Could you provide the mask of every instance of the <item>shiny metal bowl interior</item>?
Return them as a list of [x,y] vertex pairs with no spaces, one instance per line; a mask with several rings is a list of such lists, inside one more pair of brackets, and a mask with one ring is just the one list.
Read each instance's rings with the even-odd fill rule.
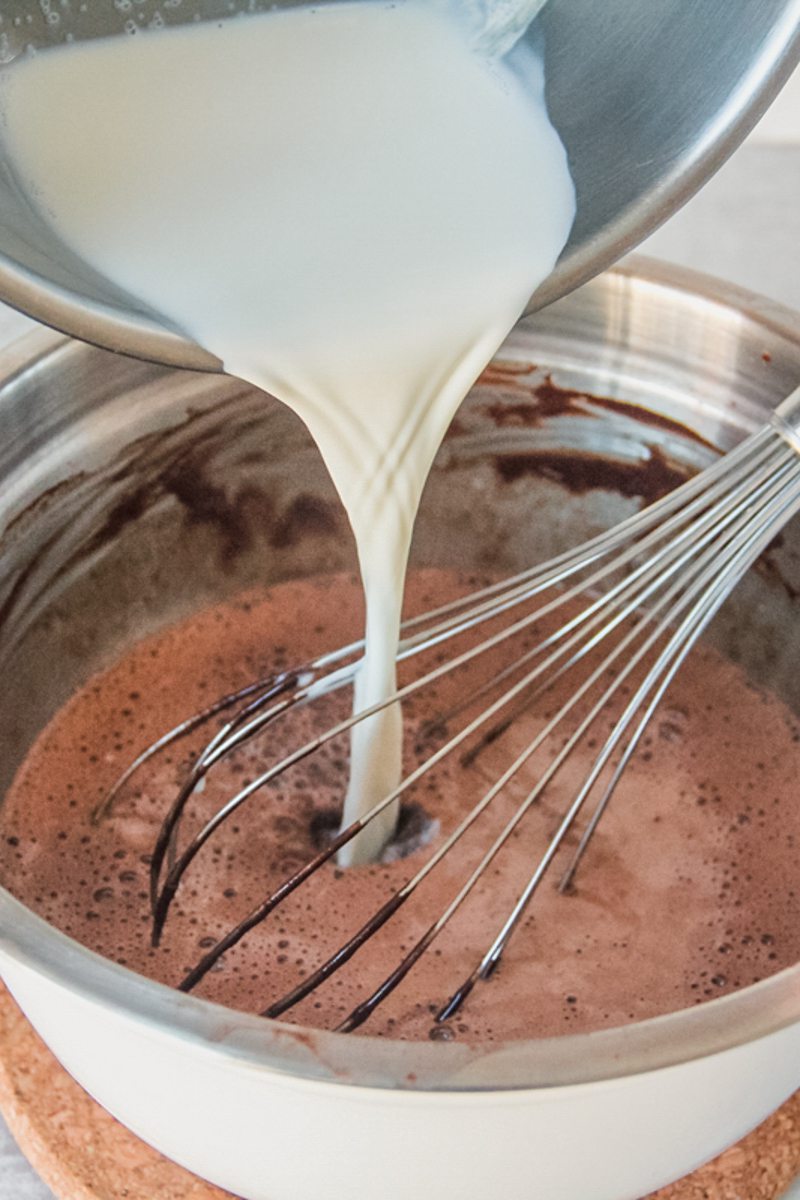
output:
[[[74,687],[127,643],[203,604],[252,584],[354,567],[351,541],[329,481],[302,426],[284,407],[225,377],[167,370],[38,332],[7,353],[0,381],[0,665],[5,685],[0,714],[0,791],[7,787],[30,742]],[[495,423],[494,406],[521,398],[511,372],[490,371],[464,404],[437,459],[417,526],[413,559],[418,563],[516,571],[617,520],[640,502],[636,481],[655,456],[690,474],[754,428],[800,377],[800,328],[794,315],[720,284],[645,262],[609,273],[517,327],[499,357],[505,362],[537,365],[526,386],[546,380],[607,400],[515,427]],[[412,1045],[364,1036],[317,1033],[232,1012],[152,983],[94,955],[41,921],[0,888],[0,947],[71,989],[194,1041],[224,1043],[225,1051],[283,1071],[324,1079],[427,1089],[533,1086],[609,1078],[709,1054],[800,1020],[800,965],[735,994],[694,1009],[620,1029],[477,1049],[455,1044]],[[710,632],[717,645],[800,710],[800,522],[796,521],[730,600]],[[606,486],[585,488],[570,471],[575,462],[601,461]],[[512,481],[502,469],[510,454],[527,465]]]
[[[529,36],[544,38],[550,112],[566,146],[578,197],[578,211],[571,237],[553,274],[531,299],[532,310],[571,290],[616,260],[680,207],[723,162],[763,113],[800,58],[800,0],[602,0],[549,0]],[[0,297],[45,323],[95,343],[161,362],[214,369],[219,362],[184,336],[173,324],[87,267],[59,241],[26,200],[9,165],[0,152]],[[0,68],[33,49],[101,36],[124,36],[139,30],[296,5],[301,0],[71,0],[4,0],[0,8]]]

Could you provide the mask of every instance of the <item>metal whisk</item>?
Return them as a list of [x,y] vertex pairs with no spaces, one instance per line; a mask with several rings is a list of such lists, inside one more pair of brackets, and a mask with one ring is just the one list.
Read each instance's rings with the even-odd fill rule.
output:
[[[471,761],[558,681],[567,677],[571,688],[535,735],[404,884],[350,938],[288,994],[273,1001],[263,1014],[275,1018],[294,1006],[343,966],[394,915],[554,733],[560,746],[457,891],[388,976],[337,1027],[345,1033],[360,1026],[405,977],[467,899],[531,807],[538,802],[578,746],[616,698],[621,710],[497,934],[437,1013],[439,1022],[452,1016],[478,982],[491,975],[567,835],[582,825],[577,847],[558,887],[568,890],[595,830],[660,701],[689,651],[741,577],[800,506],[800,388],[778,407],[762,430],[664,498],[610,530],[542,565],[406,622],[398,654],[403,661],[502,617],[484,637],[401,688],[387,703],[399,703],[501,645],[513,647],[512,660],[427,729],[441,736],[442,744],[421,759],[397,787],[273,891],[204,955],[179,986],[188,992],[231,947],[268,916],[389,805],[401,798],[450,754]],[[195,760],[162,825],[151,861],[153,943],[158,941],[177,890],[196,855],[233,814],[260,789],[383,706],[352,715],[279,759],[229,799],[179,853],[175,837],[186,805],[215,766],[243,744],[279,723],[289,712],[352,684],[363,645],[357,641],[299,668],[256,681],[178,725],[143,752],[117,782],[97,815],[108,812],[121,788],[146,761],[227,709],[234,712]],[[552,626],[535,644],[519,644],[547,618]],[[452,722],[477,703],[485,705],[452,734]],[[567,604],[568,617],[555,629],[551,622]]]

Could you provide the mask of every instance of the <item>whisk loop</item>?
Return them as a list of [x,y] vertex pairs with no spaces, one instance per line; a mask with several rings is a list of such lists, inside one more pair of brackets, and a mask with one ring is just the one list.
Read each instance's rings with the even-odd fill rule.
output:
[[[567,892],[605,811],[660,702],[693,645],[743,575],[800,506],[800,388],[778,407],[767,426],[669,495],[615,527],[539,566],[405,622],[397,660],[403,661],[504,618],[501,626],[403,686],[387,703],[400,703],[501,646],[513,646],[541,623],[583,601],[581,609],[529,648],[521,646],[513,661],[425,727],[423,743],[436,733],[444,740],[366,815],[339,832],[324,848],[277,887],[204,955],[179,984],[185,992],[195,987],[229,949],[266,918],[389,805],[402,798],[446,758],[460,752],[461,762],[471,763],[538,699],[583,667],[570,692],[530,740],[399,889],[340,946],[293,989],[270,1002],[263,1015],[279,1018],[329,979],[392,918],[550,739],[560,735],[562,743],[452,896],[393,969],[337,1028],[344,1033],[359,1027],[406,976],[466,901],[519,826],[615,699],[628,697],[491,944],[476,959],[475,968],[440,1006],[435,1019],[447,1021],[499,963],[541,883],[592,797],[598,794],[558,888]],[[110,813],[115,798],[143,763],[223,712],[235,711],[200,753],[174,800],[160,830],[150,865],[154,944],[158,942],[176,892],[197,854],[227,820],[262,788],[384,706],[378,705],[347,717],[283,756],[225,802],[179,852],[176,839],[186,806],[209,773],[239,747],[275,727],[287,714],[352,685],[364,645],[358,640],[297,669],[265,678],[229,695],[175,727],[144,751],[120,778],[96,816]],[[485,701],[485,705],[450,734],[454,721]]]

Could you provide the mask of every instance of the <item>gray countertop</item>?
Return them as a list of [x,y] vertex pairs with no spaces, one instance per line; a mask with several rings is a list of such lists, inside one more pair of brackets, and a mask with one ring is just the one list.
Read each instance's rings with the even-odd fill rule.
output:
[[[750,143],[740,150],[699,195],[640,248],[648,253],[729,279],[800,310],[800,262],[797,251],[800,239],[800,146]],[[0,1200],[52,1200],[52,1193],[39,1181],[20,1154],[0,1120]],[[34,324],[0,305],[0,346]],[[800,1200],[800,1179],[785,1199]]]

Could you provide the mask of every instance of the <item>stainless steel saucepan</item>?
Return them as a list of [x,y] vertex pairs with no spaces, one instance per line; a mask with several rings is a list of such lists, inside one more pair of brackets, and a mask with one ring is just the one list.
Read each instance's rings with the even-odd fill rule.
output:
[[[537,309],[599,272],[642,239],[691,196],[748,132],[790,73],[800,54],[800,0],[548,0],[527,36],[544,39],[550,114],[567,148],[578,199],[577,219],[557,269],[530,301]],[[94,272],[59,242],[28,204],[3,157],[0,136],[0,298],[51,326],[106,347],[169,364],[217,370],[221,364],[163,317]],[[0,71],[20,55],[67,41],[128,34],[146,28],[282,7],[269,0],[6,0],[0,4]],[[519,7],[535,11],[537,5],[520,0]],[[487,7],[495,0],[470,0]]]

